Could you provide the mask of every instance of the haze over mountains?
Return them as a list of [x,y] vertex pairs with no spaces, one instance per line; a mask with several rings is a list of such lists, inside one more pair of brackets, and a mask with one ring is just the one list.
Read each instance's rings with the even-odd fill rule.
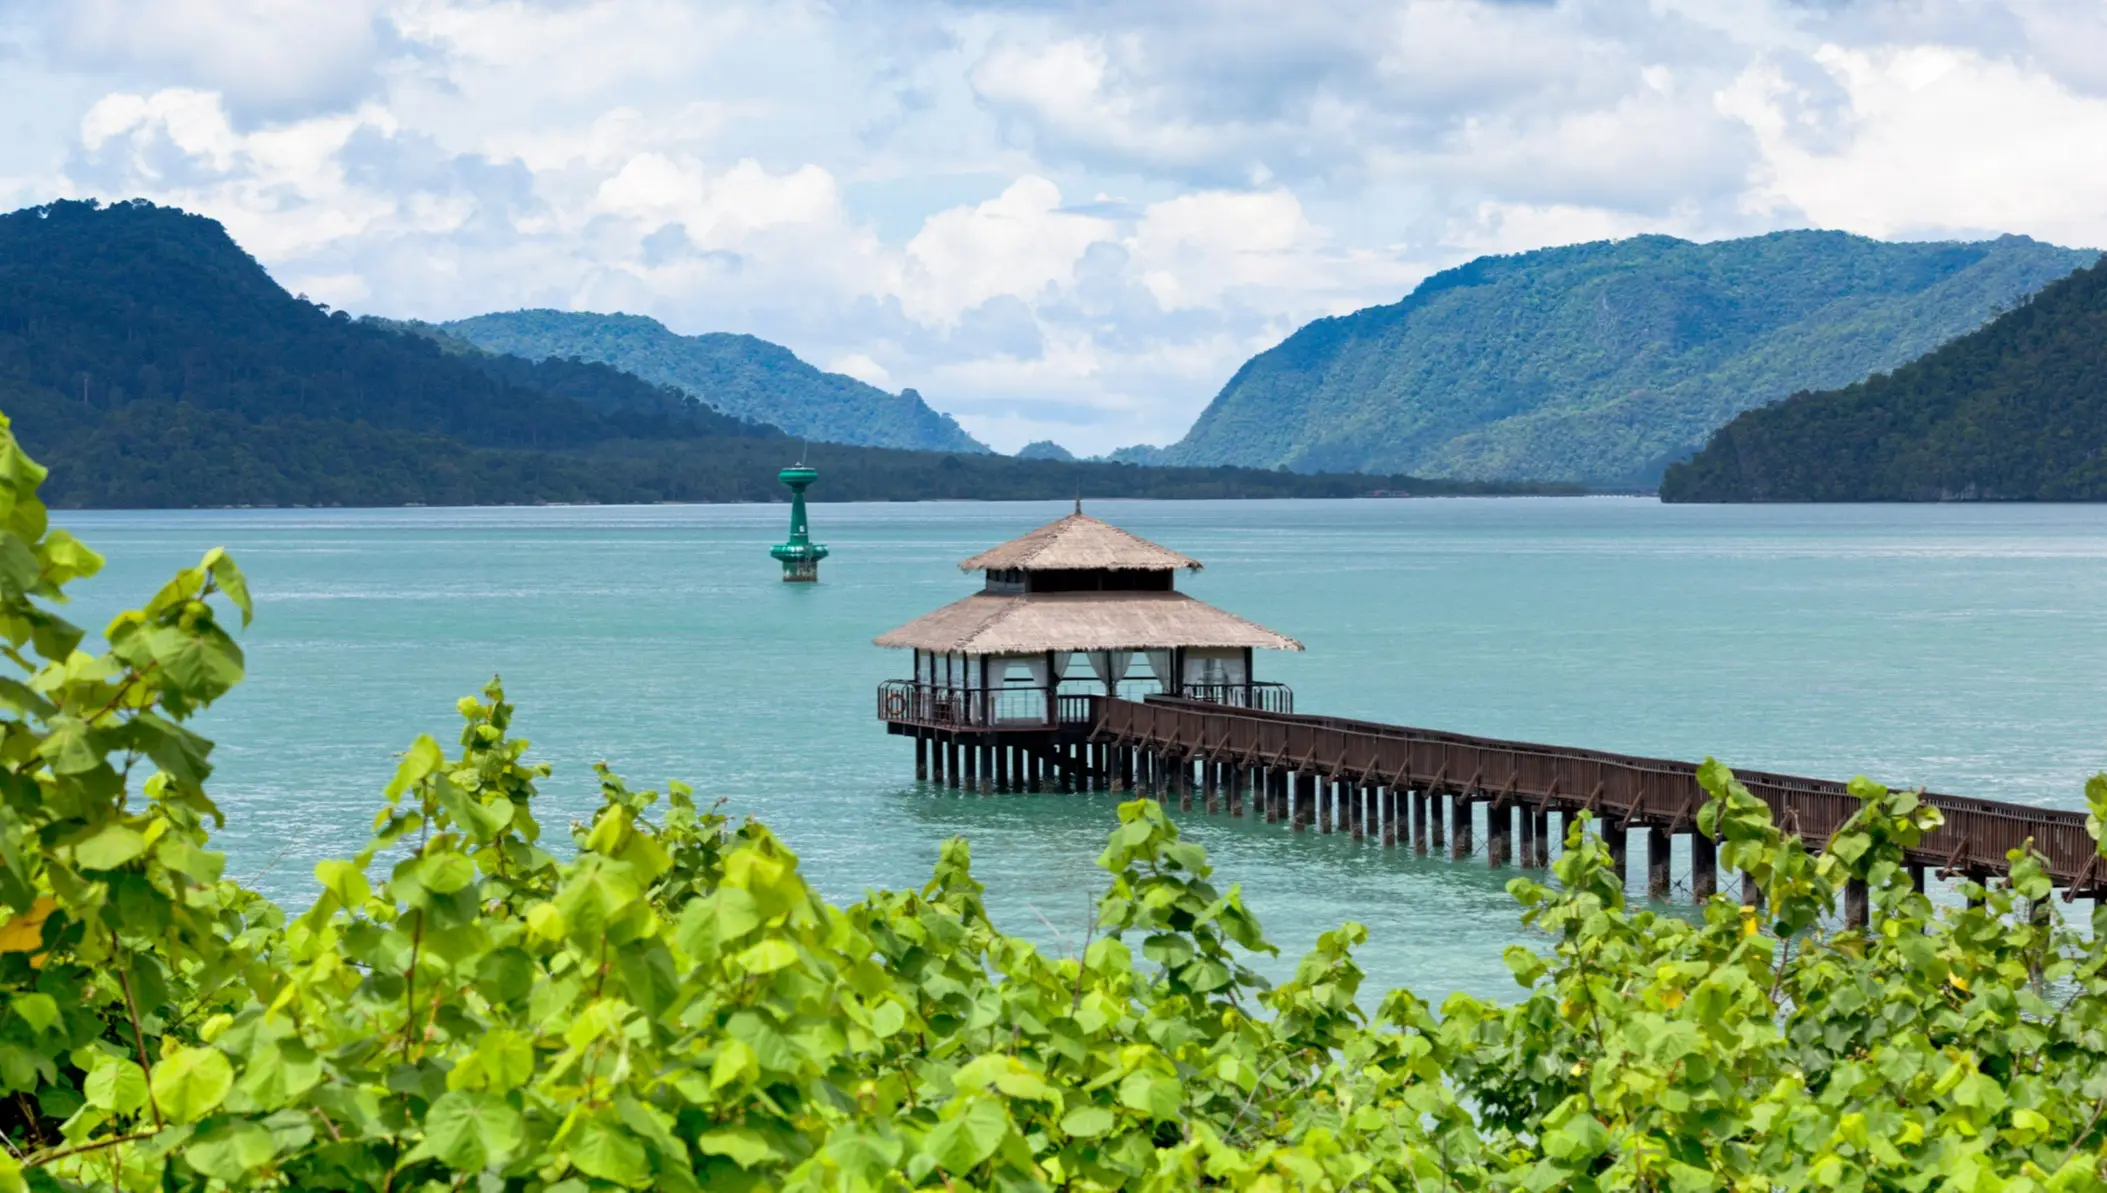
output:
[[1647,486],[1734,415],[1798,391],[1843,385],[1904,363],[1981,323],[2099,255],[2010,236],[1982,243],[1890,243],[1834,232],[1802,231],[1702,244],[1655,235],[1480,259],[1433,276],[1401,302],[1314,322],[1242,366],[1179,444],[1115,457],[1155,463],[1406,472],[1435,476],[1558,479],[1608,486]]
[[646,316],[539,310],[493,313],[444,324],[446,330],[490,351],[538,360],[557,356],[604,363],[652,382],[670,385],[734,416],[777,426],[793,436],[838,443],[942,451],[985,452],[990,449],[963,431],[951,417],[932,410],[912,388],[895,395],[842,374],[824,372],[797,358],[789,349],[752,336],[717,333],[682,337]]

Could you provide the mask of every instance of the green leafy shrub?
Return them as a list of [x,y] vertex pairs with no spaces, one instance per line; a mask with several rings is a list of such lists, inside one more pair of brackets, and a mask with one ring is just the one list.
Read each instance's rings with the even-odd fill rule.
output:
[[[421,737],[405,754],[362,852],[318,867],[316,901],[295,918],[224,878],[210,845],[209,744],[181,724],[240,680],[243,657],[221,620],[250,606],[239,571],[216,551],[110,626],[101,656],[50,607],[100,560],[46,520],[35,491],[43,473],[0,430],[0,650],[19,673],[0,680],[0,1189],[716,1190],[1087,1189],[1721,1189],[2098,1190],[2107,1093],[2106,935],[2064,928],[2039,864],[2017,854],[2010,882],[1943,913],[1909,888],[1900,852],[1938,818],[1911,795],[1860,782],[1863,811],[1823,852],[1784,836],[1723,767],[1707,765],[1703,828],[1766,892],[1763,912],[1715,897],[1695,922],[1630,906],[1599,840],[1574,831],[1550,887],[1519,878],[1510,886],[1547,947],[1508,954],[1525,995],[1507,1007],[1458,995],[1436,1011],[1403,990],[1362,1009],[1354,923],[1324,935],[1286,983],[1269,986],[1246,962],[1268,946],[1255,919],[1156,803],[1124,804],[1102,859],[1112,881],[1081,955],[1053,957],[990,922],[963,841],[948,842],[927,885],[834,907],[808,888],[790,851],[759,823],[733,827],[683,787],[637,792],[603,769],[599,810],[559,854],[535,818],[536,765],[497,686],[464,702],[458,751]],[[1870,885],[1877,914],[1869,931],[1834,926],[1834,893],[1854,878]],[[2107,816],[2107,777],[2087,793]]]

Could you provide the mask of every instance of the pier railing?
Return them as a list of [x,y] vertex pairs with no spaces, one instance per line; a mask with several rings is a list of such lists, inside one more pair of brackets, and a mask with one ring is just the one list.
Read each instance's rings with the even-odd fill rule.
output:
[[[1094,703],[1108,698],[1091,691],[1059,690],[1053,696],[1053,717],[1049,719],[1048,692],[1040,687],[982,688],[957,685],[926,684],[911,680],[892,680],[881,683],[876,696],[879,720],[892,724],[956,731],[1022,731],[1087,727],[1095,720]],[[1293,691],[1284,684],[1258,683],[1243,685],[1189,686],[1183,698],[1204,703],[1279,712],[1293,712]],[[1152,698],[1153,681],[1127,681],[1119,685],[1122,695]]]
[[[1495,810],[1518,806],[1538,813],[1591,811],[1603,819],[1680,834],[1694,831],[1694,819],[1705,798],[1693,763],[1488,738],[1344,719],[1239,708],[1157,696],[1144,702],[1098,699],[1091,740],[1190,761],[1195,760],[1491,804]],[[1945,822],[1908,853],[1911,863],[1950,872],[1985,874],[2005,871],[2008,852],[2028,844],[2044,857],[2056,885],[2091,894],[2107,879],[2082,813],[1926,792],[1923,800],[1941,810]],[[1736,770],[1736,777],[1770,808],[1780,828],[1818,846],[1859,810],[1844,783],[1761,771]]]

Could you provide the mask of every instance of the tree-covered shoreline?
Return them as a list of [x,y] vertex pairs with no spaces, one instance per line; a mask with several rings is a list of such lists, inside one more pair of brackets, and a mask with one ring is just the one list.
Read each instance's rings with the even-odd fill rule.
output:
[[1684,502],[2015,501],[2107,501],[2107,269],[2094,265],[2052,285],[1984,327],[1892,372],[1840,389],[1800,395],[1742,415],[1719,430],[1697,455],[1668,469],[1661,488],[1663,500]]
[[803,453],[826,472],[819,500],[1056,499],[1067,497],[1343,497],[1382,489],[1410,493],[1573,492],[1572,487],[1478,485],[1360,476],[1311,477],[1252,469],[1140,469],[1133,466],[797,442],[773,426],[737,419],[685,394],[594,362],[495,356],[424,326],[355,319],[287,294],[212,221],[148,204],[58,203],[0,216],[0,399],[24,444],[57,467],[43,499],[60,508],[460,505],[770,501],[780,495],[774,472]]

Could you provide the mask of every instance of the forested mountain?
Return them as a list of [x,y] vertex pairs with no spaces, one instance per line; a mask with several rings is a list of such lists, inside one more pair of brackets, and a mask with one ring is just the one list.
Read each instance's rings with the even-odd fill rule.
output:
[[646,316],[523,310],[484,315],[445,324],[446,330],[490,351],[533,359],[568,357],[603,362],[652,382],[669,385],[736,416],[777,426],[792,435],[825,442],[959,452],[986,452],[987,448],[962,430],[951,417],[932,410],[912,388],[894,395],[845,375],[820,371],[779,345],[752,336],[717,333],[682,337]]
[[1775,405],[1744,413],[1722,428],[1696,457],[1668,469],[1660,491],[1666,501],[2107,500],[2107,265],[2095,265],[2047,287],[2015,310],[1897,370],[1833,391],[1798,394]]
[[1737,413],[1801,390],[1840,386],[1915,358],[2098,256],[2011,236],[1980,243],[1887,243],[1835,232],[1798,231],[1704,245],[1656,235],[1479,259],[1431,277],[1402,302],[1312,323],[1242,366],[1181,442],[1159,452],[1136,448],[1116,457],[1149,462],[1568,479],[1603,485],[1647,485]]
[[[62,506],[348,505],[771,500],[785,495],[773,475],[799,448],[775,428],[737,420],[670,389],[600,364],[494,356],[424,328],[351,318],[290,296],[213,221],[145,203],[62,202],[0,216],[0,406],[34,456],[53,470],[44,495]],[[1162,470],[1011,459],[984,453],[939,453],[813,445],[810,458],[826,473],[816,496],[827,499],[1062,498],[1073,496],[1351,496],[1377,488],[1450,493],[1463,487],[1352,476],[1302,477],[1239,469]]]
[[1017,459],[1034,460],[1072,461],[1078,458],[1057,442],[1050,440],[1038,440],[1027,444],[1015,453]]

